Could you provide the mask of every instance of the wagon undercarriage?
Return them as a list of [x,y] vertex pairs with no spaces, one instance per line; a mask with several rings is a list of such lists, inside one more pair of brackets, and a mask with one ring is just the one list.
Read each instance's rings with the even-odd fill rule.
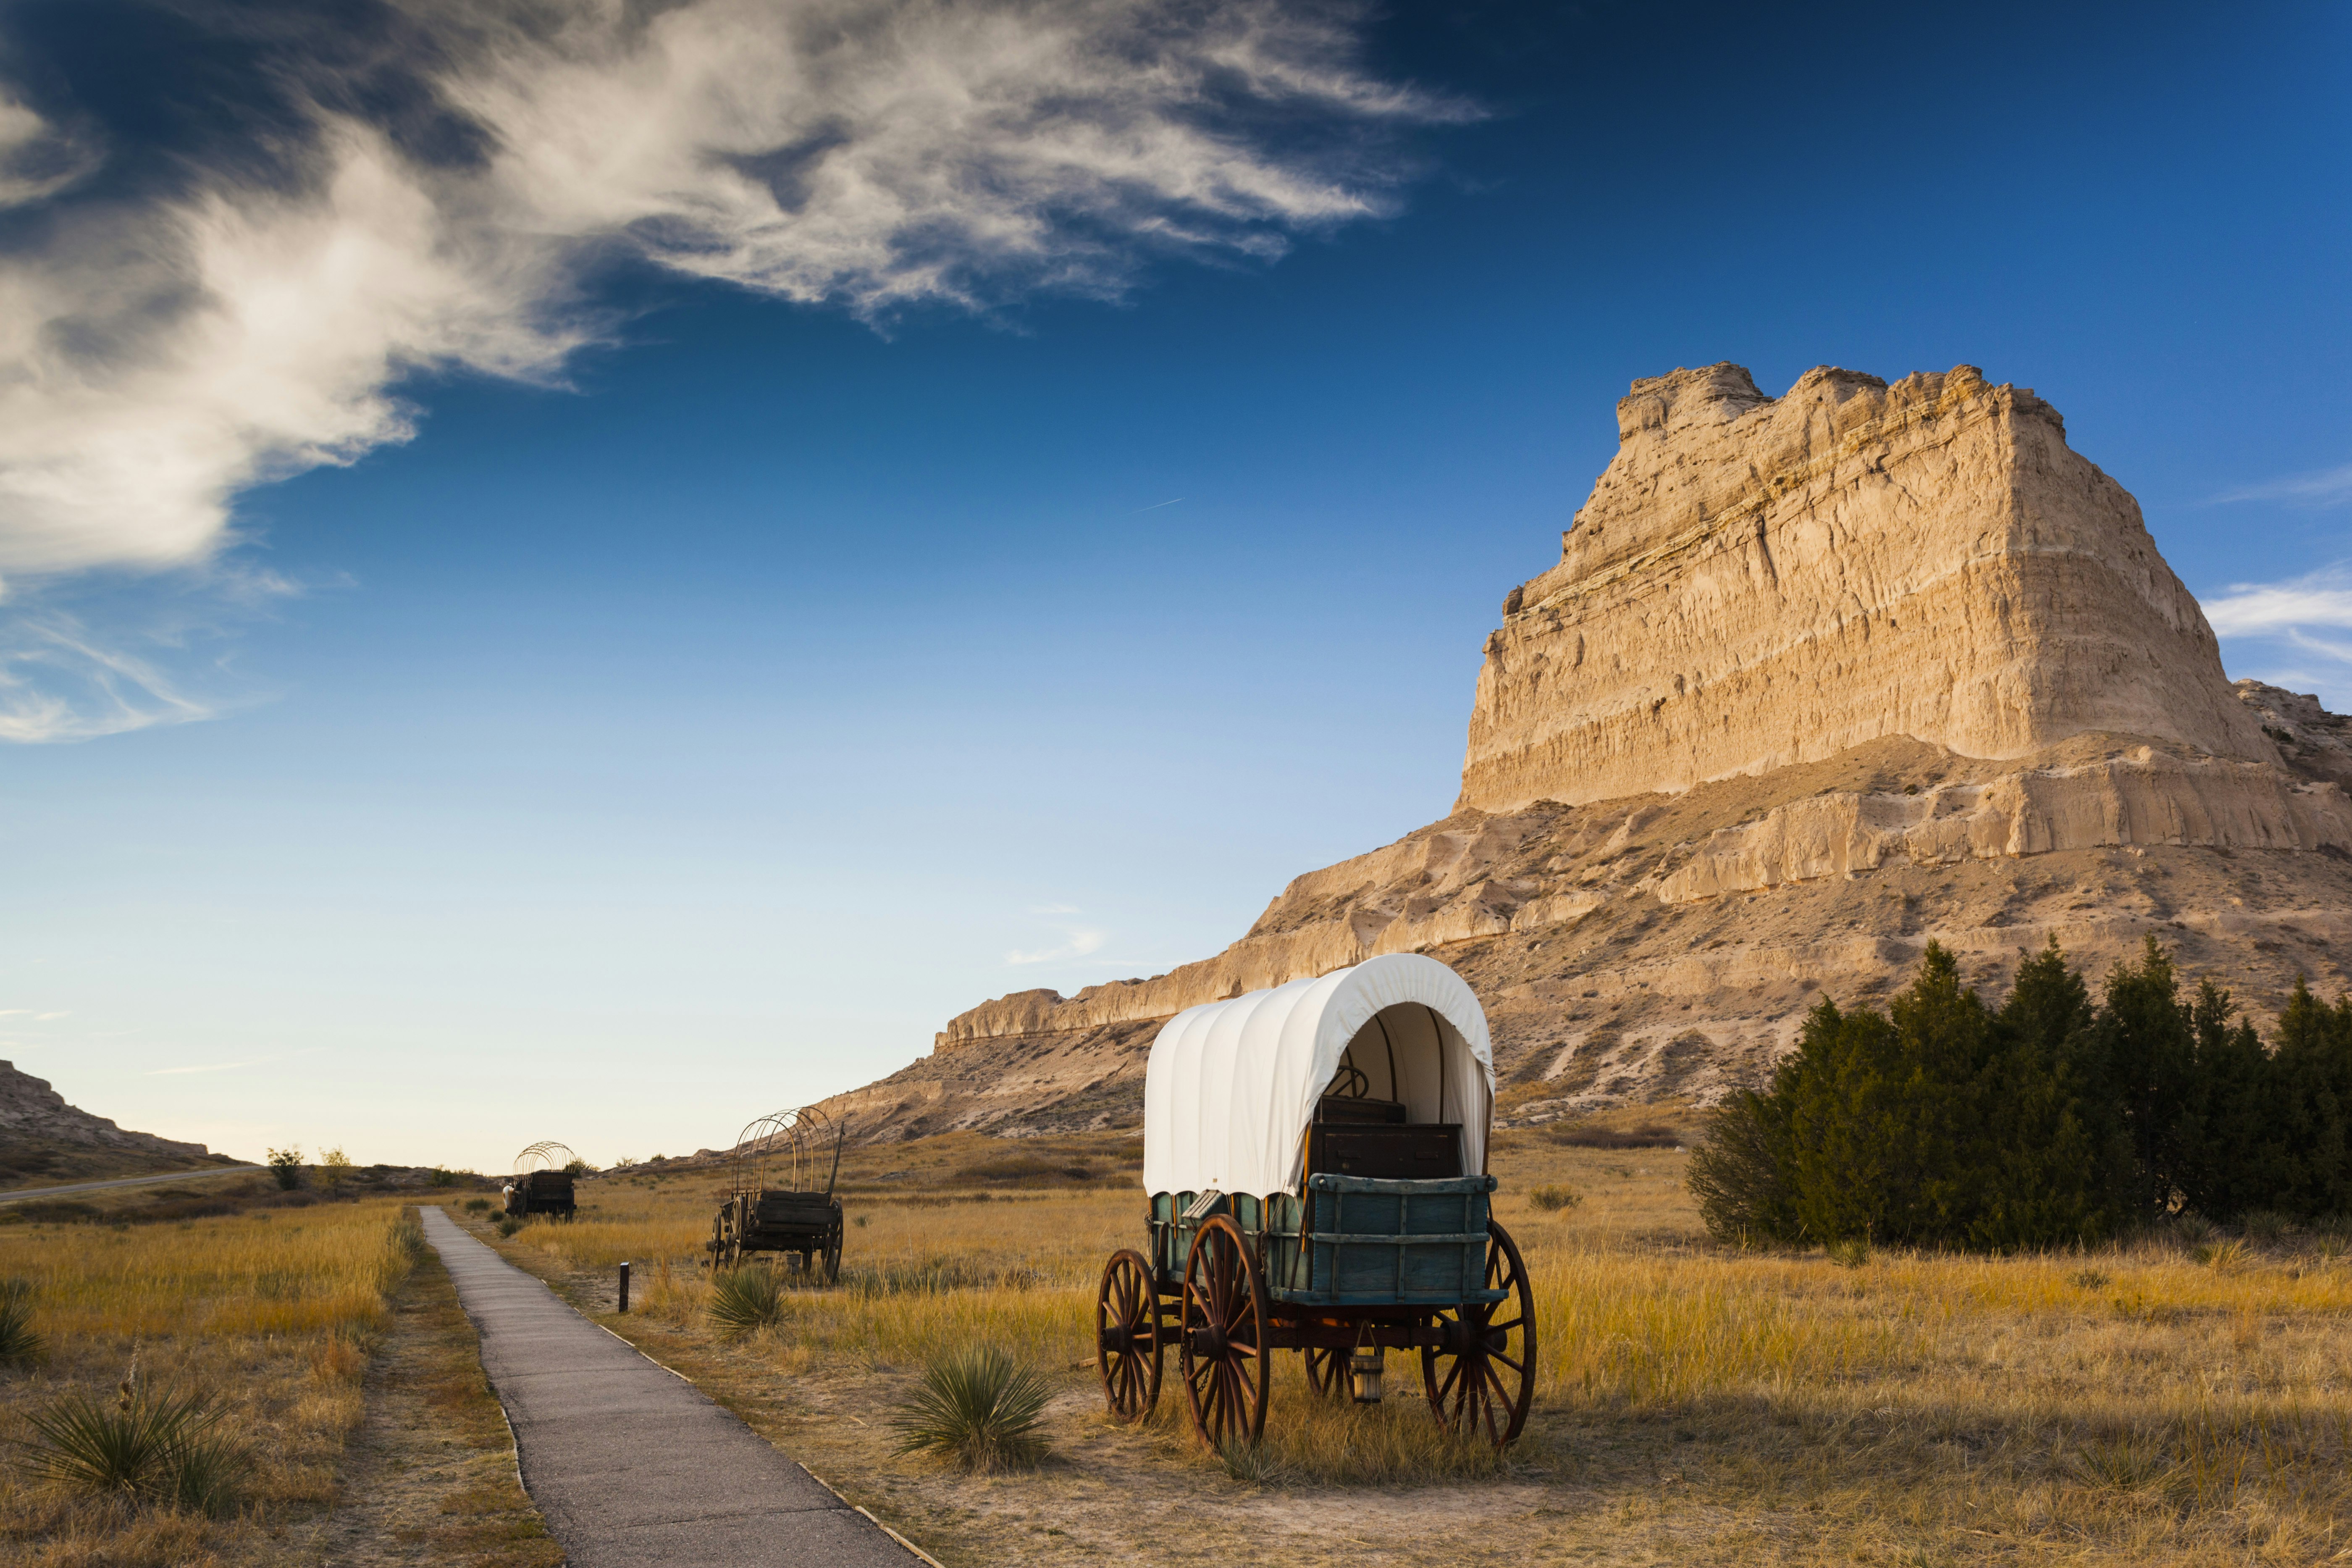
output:
[[1129,1421],[1147,1414],[1160,1396],[1166,1356],[1172,1350],[1196,1432],[1212,1447],[1259,1439],[1265,1428],[1275,1352],[1298,1351],[1309,1390],[1326,1398],[1349,1391],[1362,1403],[1383,1396],[1386,1352],[1417,1355],[1423,1395],[1441,1426],[1504,1446],[1520,1435],[1531,1403],[1535,1373],[1534,1306],[1524,1262],[1505,1228],[1487,1220],[1483,1268],[1474,1299],[1443,1304],[1341,1304],[1276,1300],[1265,1289],[1265,1243],[1223,1215],[1208,1217],[1193,1233],[1180,1277],[1169,1281],[1142,1252],[1122,1249],[1106,1265],[1097,1300],[1097,1363],[1111,1413]]

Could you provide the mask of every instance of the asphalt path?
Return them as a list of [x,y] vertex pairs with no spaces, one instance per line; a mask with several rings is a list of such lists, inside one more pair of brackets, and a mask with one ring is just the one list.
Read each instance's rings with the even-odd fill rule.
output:
[[923,1560],[682,1379],[577,1313],[542,1284],[462,1230],[437,1205],[420,1208],[426,1238],[440,1256],[480,1337],[482,1365],[514,1432],[522,1482],[573,1568],[914,1568]]
[[0,1204],[86,1193],[124,1187],[199,1180],[220,1175],[257,1172],[268,1168],[257,1164],[224,1167],[209,1167],[185,1172],[111,1179],[95,1182],[0,1192]]

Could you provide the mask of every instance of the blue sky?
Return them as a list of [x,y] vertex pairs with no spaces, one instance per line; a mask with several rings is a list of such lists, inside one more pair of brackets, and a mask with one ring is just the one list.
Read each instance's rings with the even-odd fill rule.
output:
[[2077,447],[2136,493],[2166,554],[2224,629],[2228,668],[2352,702],[2352,427],[2345,413],[2348,35],[2341,6],[1993,6],[1912,16],[1881,8],[1043,4],[1019,9],[688,0],[646,27],[535,34],[494,5],[19,3],[0,26],[0,839],[12,874],[0,950],[0,1054],[120,1121],[254,1154],[269,1142],[497,1169],[522,1143],[557,1136],[596,1160],[723,1143],[752,1114],[863,1083],[919,1056],[948,1016],[992,994],[1155,973],[1222,947],[1293,874],[1387,841],[1449,808],[1481,642],[1507,588],[1541,569],[1614,443],[1612,405],[1633,377],[1731,358],[1775,392],[1819,363],[1893,376],[1968,362],[2053,400]]

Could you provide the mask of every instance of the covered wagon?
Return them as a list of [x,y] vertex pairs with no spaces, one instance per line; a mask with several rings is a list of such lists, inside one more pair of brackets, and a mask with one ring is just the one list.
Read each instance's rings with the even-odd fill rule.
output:
[[1437,960],[1400,954],[1188,1010],[1164,1025],[1150,1053],[1145,1089],[1146,1247],[1114,1253],[1101,1277],[1097,1310],[1098,1364],[1111,1413],[1133,1420],[1158,1400],[1165,1354],[1173,1350],[1196,1431],[1213,1447],[1263,1433],[1274,1352],[1297,1350],[1315,1392],[1381,1398],[1387,1351],[1416,1356],[1431,1410],[1442,1425],[1507,1445],[1522,1430],[1535,1383],[1533,1300],[1520,1253],[1489,1210],[1496,1182],[1486,1170],[1496,1080],[1484,1012],[1466,983]]

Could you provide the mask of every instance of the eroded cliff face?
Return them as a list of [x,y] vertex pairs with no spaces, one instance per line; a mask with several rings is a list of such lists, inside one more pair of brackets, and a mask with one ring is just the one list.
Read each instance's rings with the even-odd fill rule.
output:
[[208,1154],[205,1145],[174,1142],[151,1134],[121,1129],[112,1121],[93,1115],[70,1105],[47,1081],[21,1072],[7,1061],[0,1061],[0,1142],[31,1142],[44,1141],[62,1144],[110,1148],[202,1158]]
[[2111,731],[2160,738],[2224,756],[2276,761],[2260,726],[2232,697],[2202,613],[2158,553],[2131,496],[2067,446],[2060,416],[2030,391],[1988,384],[1972,366],[1894,383],[1831,367],[1809,372],[1780,399],[1765,398],[1741,367],[1721,364],[1639,382],[1617,408],[1622,447],[1565,536],[1559,563],[1510,594],[1478,679],[1458,807],[1508,812],[1538,799],[1588,802],[1816,761],[1883,736],[1904,735],[1974,758],[2020,759],[2077,733]]
[[929,1058],[835,1103],[881,1138],[974,1126],[1011,1133],[1126,1123],[1139,1115],[1143,1063],[1159,1022],[1185,1007],[1401,951],[1434,953],[1472,982],[1494,1026],[1507,1116],[1546,1118],[1635,1099],[1712,1098],[1762,1077],[1814,1001],[1868,999],[1899,982],[1931,939],[1964,956],[1972,980],[1998,991],[2021,958],[2053,936],[2094,976],[2156,931],[2192,971],[2220,976],[2258,1016],[2276,1010],[2300,974],[2330,990],[2352,984],[2352,725],[2307,697],[2225,678],[2203,615],[2156,552],[2129,494],[2066,447],[2059,416],[2029,392],[1989,384],[1969,367],[1895,383],[1823,368],[1771,400],[1736,365],[1640,381],[1619,406],[1621,448],[1567,535],[1560,564],[1511,593],[1480,673],[1461,796],[1452,816],[1384,847],[1295,879],[1223,953],[1147,980],[1004,996],[951,1019]]

